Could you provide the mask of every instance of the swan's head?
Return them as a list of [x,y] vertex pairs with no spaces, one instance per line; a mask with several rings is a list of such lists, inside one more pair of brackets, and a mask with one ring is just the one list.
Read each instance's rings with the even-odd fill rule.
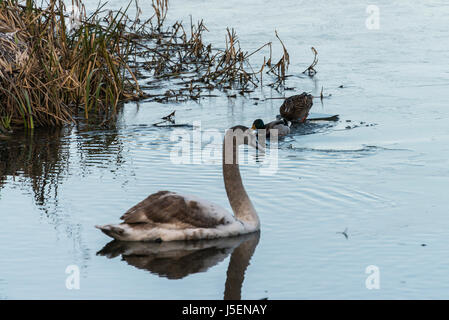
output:
[[262,145],[258,143],[257,135],[254,131],[246,127],[241,125],[237,125],[228,129],[226,132],[225,141],[226,139],[227,144],[235,145],[237,147],[243,144],[251,146],[258,150],[264,150]]

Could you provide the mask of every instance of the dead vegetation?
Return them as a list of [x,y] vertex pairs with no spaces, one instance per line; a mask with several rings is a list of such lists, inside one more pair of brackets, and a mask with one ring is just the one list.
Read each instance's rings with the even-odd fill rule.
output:
[[[170,102],[194,100],[224,92],[230,97],[251,92],[263,83],[264,73],[273,81],[267,85],[277,89],[284,84],[290,62],[289,53],[276,31],[275,35],[282,47],[283,54],[277,63],[272,63],[272,42],[266,43],[252,53],[242,50],[238,36],[234,29],[227,28],[223,47],[203,42],[203,34],[208,31],[202,20],[196,23],[191,22],[187,29],[181,21],[167,27],[164,25],[168,8],[168,0],[152,0],[153,15],[145,21],[140,20],[141,10],[136,4],[136,17],[128,17],[126,9],[113,12],[101,5],[93,14],[87,15],[81,2],[74,0],[76,9],[70,13],[61,0],[51,0],[44,6],[38,7],[34,0],[28,0],[25,5],[20,5],[18,0],[7,0],[0,3],[0,131],[6,131],[14,127],[59,126],[79,118],[104,123],[114,118],[121,103],[125,101],[142,99],[161,102]],[[262,50],[269,52],[260,67],[255,70],[250,63],[250,57]],[[317,51],[312,48],[315,55],[314,61],[308,69],[309,75],[315,71]]]
[[107,16],[110,20],[103,22],[98,11],[88,17],[80,11],[80,22],[77,28],[69,29],[70,17],[65,15],[65,6],[61,0],[51,0],[46,8],[40,8],[31,0],[26,2],[26,6],[22,6],[15,0],[8,0],[0,3],[0,29],[3,33],[0,49],[1,54],[0,63],[0,99],[1,103],[0,112],[1,126],[6,129],[16,126],[31,128],[38,126],[57,126],[72,120],[74,116],[81,110],[87,120],[92,113],[107,116],[115,113],[118,102],[139,97],[140,91],[137,81],[133,78],[126,60],[130,45],[123,27],[125,16],[122,12]]

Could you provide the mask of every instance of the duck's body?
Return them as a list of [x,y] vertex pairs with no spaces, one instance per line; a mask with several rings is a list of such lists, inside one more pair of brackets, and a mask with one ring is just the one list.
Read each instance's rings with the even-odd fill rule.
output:
[[257,214],[243,186],[237,161],[238,157],[238,144],[246,143],[256,147],[255,137],[251,135],[241,140],[235,138],[234,132],[239,129],[246,132],[248,128],[241,126],[236,126],[227,132],[223,146],[223,176],[227,193],[234,215],[218,205],[190,196],[182,195],[167,191],[160,191],[151,195],[127,211],[121,218],[123,222],[119,224],[111,224],[97,227],[109,236],[121,241],[164,241],[211,239],[233,236],[250,233],[259,230],[260,224]]
[[300,122],[305,122],[311,108],[313,104],[313,96],[305,92],[299,95],[295,95],[288,98],[284,101],[280,108],[280,113],[281,117],[289,121]]
[[264,124],[263,120],[259,119],[257,119],[253,122],[252,129],[255,130],[265,130],[266,136],[266,137],[270,137],[270,130],[276,130],[279,137],[285,136],[289,134],[290,132],[290,127],[291,123],[290,122],[283,119],[273,121],[266,124]]

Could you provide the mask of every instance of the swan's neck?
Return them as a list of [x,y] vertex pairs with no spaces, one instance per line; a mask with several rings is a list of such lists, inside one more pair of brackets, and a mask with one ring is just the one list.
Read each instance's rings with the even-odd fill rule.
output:
[[[258,216],[243,186],[238,163],[238,146],[233,142],[231,147],[226,145],[226,137],[223,146],[223,175],[226,192],[235,217],[243,222],[248,223],[258,230],[260,224]],[[231,150],[232,150],[232,159],[226,159],[226,150],[228,150],[228,154],[230,158]]]

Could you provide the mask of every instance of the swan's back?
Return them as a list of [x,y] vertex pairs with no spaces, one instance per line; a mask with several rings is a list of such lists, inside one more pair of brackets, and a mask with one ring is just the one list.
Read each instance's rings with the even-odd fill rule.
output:
[[162,241],[185,240],[212,239],[237,235],[257,231],[253,225],[244,223],[238,220],[229,212],[223,208],[213,203],[188,195],[181,195],[173,192],[165,191],[160,191],[151,195],[139,203],[128,210],[121,218],[124,221],[120,224],[111,224],[97,227],[109,236],[118,240],[133,241]]
[[160,191],[151,195],[128,210],[120,219],[129,224],[143,223],[158,224],[169,224],[173,229],[194,228],[214,228],[220,225],[225,225],[234,221],[234,217],[227,211],[223,208],[217,205],[190,195],[182,195],[168,191]]

